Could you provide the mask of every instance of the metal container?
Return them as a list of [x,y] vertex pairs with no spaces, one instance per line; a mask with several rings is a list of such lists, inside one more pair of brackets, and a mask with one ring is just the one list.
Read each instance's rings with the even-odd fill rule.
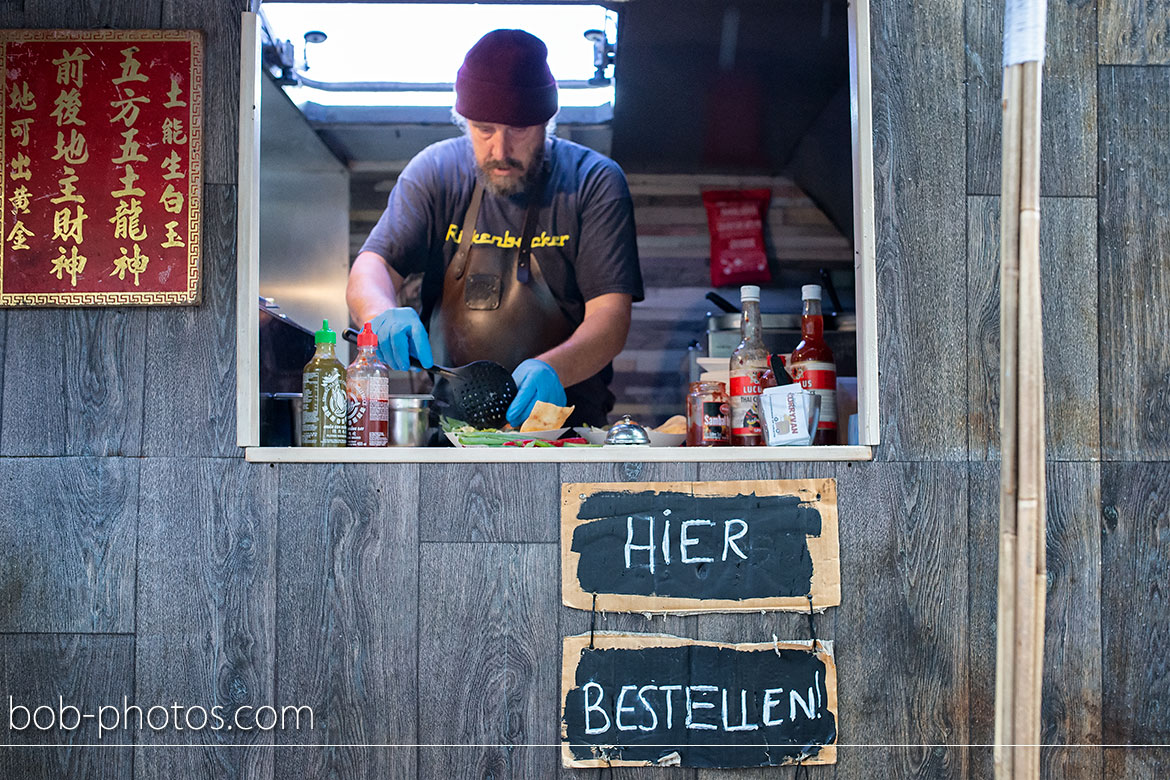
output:
[[388,446],[425,446],[427,439],[430,408],[434,398],[430,395],[389,395],[389,406]]

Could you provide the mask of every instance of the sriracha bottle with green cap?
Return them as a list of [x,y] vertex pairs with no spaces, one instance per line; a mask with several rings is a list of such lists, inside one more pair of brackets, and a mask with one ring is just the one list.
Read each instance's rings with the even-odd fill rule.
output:
[[335,355],[336,333],[329,328],[328,320],[323,320],[322,328],[315,333],[316,352],[305,368],[303,374],[302,418],[302,446],[335,447],[346,447],[347,428],[346,423],[346,369]]
[[388,445],[389,413],[389,367],[375,356],[379,340],[367,321],[357,337],[358,355],[347,368],[347,442],[349,447],[382,447]]

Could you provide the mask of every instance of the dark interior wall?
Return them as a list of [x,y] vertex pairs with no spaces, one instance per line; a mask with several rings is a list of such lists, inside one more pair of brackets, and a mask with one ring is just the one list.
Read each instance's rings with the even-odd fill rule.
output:
[[[204,302],[199,308],[0,311],[0,479],[6,504],[0,515],[0,690],[27,702],[54,703],[60,693],[90,707],[130,698],[144,704],[311,704],[324,720],[316,731],[239,734],[127,733],[124,742],[200,744],[201,748],[81,748],[95,730],[32,736],[75,747],[0,751],[0,776],[16,778],[287,778],[610,777],[608,771],[559,772],[554,749],[525,746],[556,741],[560,636],[589,630],[590,615],[559,607],[556,540],[559,482],[588,481],[837,477],[840,500],[843,604],[815,619],[818,637],[835,639],[842,743],[923,747],[842,747],[836,768],[811,768],[811,777],[987,778],[992,772],[992,741],[998,446],[996,439],[998,134],[1000,3],[876,4],[872,9],[882,437],[875,462],[850,464],[248,465],[234,444],[235,222],[239,4],[223,2],[26,2],[0,5],[4,27],[200,27],[207,32]],[[1050,2],[1042,208],[1049,426],[1049,574],[1043,739],[1042,761],[1045,778],[1162,778],[1170,765],[1167,749],[1115,746],[1170,743],[1165,585],[1170,553],[1164,485],[1170,480],[1167,393],[1165,204],[1170,202],[1170,39],[1150,32],[1170,26],[1170,7]],[[654,618],[608,615],[596,627],[741,641],[807,636],[807,619],[796,615]],[[794,776],[794,771],[617,770],[611,776],[711,780]],[[502,744],[516,747],[280,749],[294,743]]]
[[613,126],[613,156],[627,171],[654,173],[724,172],[791,175],[845,235],[852,236],[852,184],[848,95],[847,4],[841,0],[794,0],[787,2],[716,0],[637,0],[621,7],[615,75],[617,90]]
[[[628,170],[635,172],[694,172],[705,169],[735,169],[760,173],[782,173],[799,141],[841,84],[848,80],[846,3],[815,0],[726,2],[722,0],[636,0],[621,8],[615,76],[618,92],[615,106],[613,155]],[[731,70],[721,68],[720,55],[725,19],[738,17]]]

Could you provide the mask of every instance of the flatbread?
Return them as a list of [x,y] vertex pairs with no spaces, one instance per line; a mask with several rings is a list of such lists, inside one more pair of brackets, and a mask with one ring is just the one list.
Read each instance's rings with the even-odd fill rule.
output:
[[687,431],[687,418],[682,415],[675,415],[653,430],[660,433],[669,434],[685,434]]
[[562,407],[541,401],[536,401],[532,412],[520,428],[521,432],[554,430],[562,427],[565,422],[574,410],[575,406]]

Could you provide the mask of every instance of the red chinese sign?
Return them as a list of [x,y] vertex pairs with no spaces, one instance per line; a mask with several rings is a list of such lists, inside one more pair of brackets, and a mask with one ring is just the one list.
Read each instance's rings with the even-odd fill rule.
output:
[[0,54],[4,75],[0,127],[0,306],[65,306],[195,304],[199,302],[202,99],[202,34],[197,31],[122,31],[0,30]]

